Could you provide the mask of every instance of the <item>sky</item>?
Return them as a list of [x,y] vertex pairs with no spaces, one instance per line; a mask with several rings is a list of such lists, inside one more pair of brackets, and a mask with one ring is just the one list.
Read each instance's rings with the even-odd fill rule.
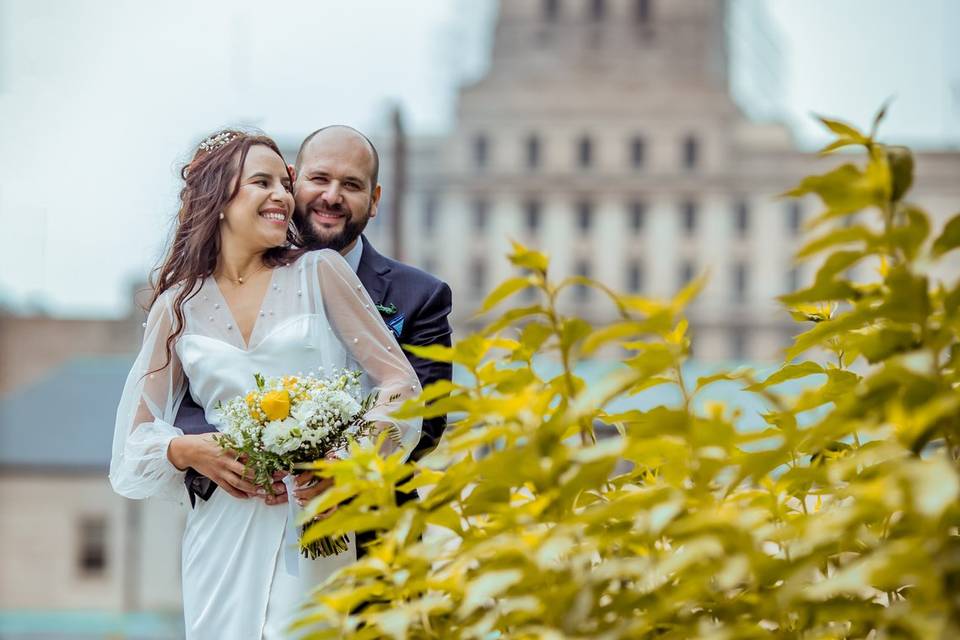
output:
[[[482,75],[490,40],[494,3],[489,0],[295,0],[271,4],[246,0],[140,2],[133,0],[0,0],[0,263],[0,303],[65,316],[117,316],[130,306],[130,289],[161,256],[176,208],[177,170],[204,134],[231,123],[257,126],[277,138],[295,140],[324,123],[347,123],[373,134],[382,131],[390,105],[400,103],[412,133],[440,134],[452,128],[456,86]],[[960,3],[949,0],[763,0],[778,34],[774,42],[782,58],[783,117],[793,126],[801,146],[811,149],[823,140],[808,115],[815,111],[866,124],[883,99],[895,98],[883,132],[888,139],[928,147],[960,144]]]
[[879,106],[887,99],[893,99],[880,133],[885,140],[927,148],[950,146],[960,149],[960,39],[960,2],[950,0],[760,0],[767,5],[783,37],[786,115],[805,146],[817,145],[826,138],[809,113],[832,114],[867,128]]

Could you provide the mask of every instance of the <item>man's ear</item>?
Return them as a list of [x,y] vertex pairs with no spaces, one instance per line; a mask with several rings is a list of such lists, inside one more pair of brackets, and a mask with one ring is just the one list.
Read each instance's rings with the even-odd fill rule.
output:
[[371,198],[370,218],[374,218],[377,214],[378,210],[378,206],[381,196],[381,186],[378,184],[373,190]]
[[293,164],[288,164],[287,166],[287,170],[290,177],[291,182],[295,182],[297,173],[295,168]]

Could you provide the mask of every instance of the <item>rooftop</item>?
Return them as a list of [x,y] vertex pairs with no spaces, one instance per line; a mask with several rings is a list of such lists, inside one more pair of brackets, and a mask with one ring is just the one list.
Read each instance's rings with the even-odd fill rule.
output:
[[38,381],[14,391],[0,400],[0,468],[49,468],[83,470],[108,470],[117,406],[133,360],[132,356],[80,357],[73,359]]

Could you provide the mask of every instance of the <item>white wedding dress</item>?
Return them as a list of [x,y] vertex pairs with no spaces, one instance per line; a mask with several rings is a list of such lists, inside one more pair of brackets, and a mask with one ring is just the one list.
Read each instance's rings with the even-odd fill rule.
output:
[[[270,377],[347,366],[362,367],[370,387],[378,388],[382,399],[397,396],[392,403],[377,404],[367,419],[397,424],[402,435],[400,447],[408,453],[420,439],[420,421],[396,422],[387,415],[406,399],[419,394],[420,386],[414,371],[353,271],[338,253],[326,249],[306,254],[288,266],[275,268],[249,343],[245,344],[214,279],[208,277],[183,307],[185,330],[175,342],[172,360],[166,367],[166,339],[177,322],[172,303],[178,290],[166,291],[149,312],[143,346],[126,383],[118,411],[109,480],[117,492],[130,498],[167,497],[180,500],[185,495],[184,474],[169,462],[166,451],[171,439],[183,433],[172,425],[187,386],[211,425],[218,425],[217,403],[253,389],[255,372]],[[267,506],[261,498],[238,499],[219,488],[207,502],[200,500],[188,516],[182,544],[183,600],[187,639],[228,640],[298,637],[286,629],[310,591],[334,570],[357,558],[352,538],[350,550],[334,557],[311,560],[300,557],[299,577],[292,577],[283,564],[283,549],[288,505]]]

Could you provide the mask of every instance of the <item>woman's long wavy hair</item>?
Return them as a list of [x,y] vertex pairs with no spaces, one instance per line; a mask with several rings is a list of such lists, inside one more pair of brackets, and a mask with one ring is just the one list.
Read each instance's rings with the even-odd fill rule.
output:
[[[151,308],[163,293],[178,285],[182,286],[173,303],[174,320],[171,332],[166,341],[166,361],[157,371],[164,369],[171,361],[174,344],[185,328],[183,305],[198,293],[203,280],[214,273],[220,251],[220,214],[239,191],[242,172],[249,149],[256,145],[266,146],[282,157],[279,147],[271,138],[260,134],[250,134],[230,128],[215,133],[196,151],[191,161],[180,170],[184,185],[179,195],[180,206],[170,248],[163,262],[155,268],[151,276],[153,295],[149,304]],[[296,229],[292,224],[288,228],[286,244],[268,249],[262,257],[268,267],[276,267],[294,258],[296,251],[292,247],[300,242]],[[227,142],[211,147],[205,143],[216,139],[230,138]]]

